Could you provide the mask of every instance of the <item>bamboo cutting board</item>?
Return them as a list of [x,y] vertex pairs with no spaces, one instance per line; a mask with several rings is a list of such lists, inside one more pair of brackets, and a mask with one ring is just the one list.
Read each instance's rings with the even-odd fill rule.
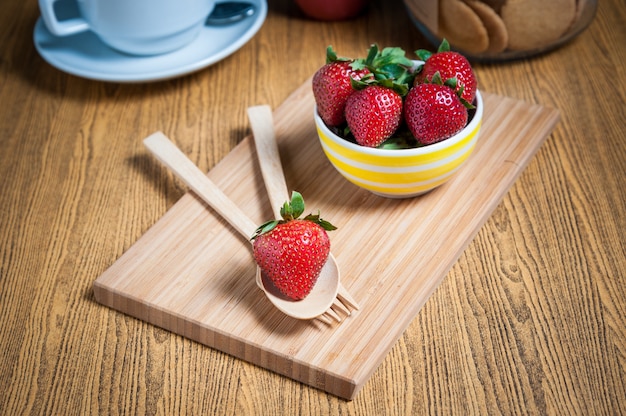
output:
[[[314,103],[309,79],[273,112],[277,137],[289,188],[304,194],[308,212],[319,210],[340,229],[330,233],[332,249],[341,270],[343,284],[362,307],[340,325],[330,326],[318,321],[301,321],[285,316],[274,308],[254,283],[255,267],[249,243],[193,194],[187,193],[93,284],[97,301],[112,308],[265,368],[346,399],[353,399],[393,346],[484,223],[557,123],[559,118],[558,111],[504,97],[483,93],[485,109],[482,131],[475,150],[461,170],[446,184],[423,196],[402,200],[382,198],[356,187],[342,178],[327,161],[318,142],[312,115]],[[207,174],[258,223],[271,218],[272,212],[261,177],[252,139],[247,137]]]

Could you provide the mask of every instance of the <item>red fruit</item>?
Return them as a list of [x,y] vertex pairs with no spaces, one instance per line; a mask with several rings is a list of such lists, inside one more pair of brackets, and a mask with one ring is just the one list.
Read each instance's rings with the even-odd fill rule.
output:
[[390,137],[397,130],[402,118],[402,96],[392,89],[376,85],[371,85],[350,95],[347,101],[345,114],[347,123],[358,144],[370,147],[377,147]]
[[435,84],[418,84],[411,89],[406,97],[404,109],[404,116],[408,127],[419,143],[427,145],[446,139],[457,133],[466,126],[469,112],[453,89],[445,85]]
[[367,0],[295,0],[295,1],[303,12],[307,15],[315,19],[330,21],[333,20],[341,20],[351,18],[359,14],[367,4]]
[[457,92],[462,86],[463,90],[461,97],[469,103],[473,103],[476,94],[477,84],[477,80],[469,62],[464,56],[456,52],[450,51],[433,53],[425,62],[420,73],[416,76],[415,83],[422,83],[431,81],[436,72],[440,73],[442,80],[445,80],[456,77],[457,79]]
[[294,192],[292,196],[292,201],[285,204],[281,210],[282,220],[271,221],[261,226],[253,237],[253,252],[255,260],[262,271],[284,295],[294,300],[299,300],[304,298],[311,292],[330,253],[330,243],[326,230],[336,229],[331,224],[323,220],[317,215],[310,215],[302,219],[298,219],[304,208],[304,202],[300,193]]
[[314,74],[312,82],[313,92],[319,115],[328,126],[339,126],[346,122],[344,113],[346,102],[348,98],[354,90],[351,85],[351,77],[358,80],[370,72],[367,68],[355,70],[350,66],[352,61],[333,61],[324,65]]

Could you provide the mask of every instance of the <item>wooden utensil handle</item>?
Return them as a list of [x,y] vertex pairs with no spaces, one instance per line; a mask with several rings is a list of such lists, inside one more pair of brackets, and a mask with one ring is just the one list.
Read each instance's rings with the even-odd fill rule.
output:
[[258,226],[214,184],[182,151],[161,132],[157,132],[144,139],[144,144],[162,164],[166,166],[181,180],[199,196],[246,239],[250,239]]
[[270,107],[266,105],[249,107],[247,111],[254,137],[255,145],[263,179],[265,184],[272,208],[277,219],[282,217],[280,215],[280,210],[284,203],[290,199],[289,191],[286,182],[281,162],[273,125],[273,115]]

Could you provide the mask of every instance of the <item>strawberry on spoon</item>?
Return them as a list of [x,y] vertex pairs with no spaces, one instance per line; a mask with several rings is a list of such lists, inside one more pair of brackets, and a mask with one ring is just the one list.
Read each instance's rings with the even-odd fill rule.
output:
[[[144,144],[160,162],[172,170],[172,172],[188,186],[247,240],[254,234],[257,225],[236,205],[188,158],[161,132],[156,132],[144,140]],[[336,296],[339,281],[339,277],[337,273],[328,272],[323,269],[314,288],[306,298],[297,302],[278,299],[273,295],[266,292],[267,296],[277,308],[287,315],[299,319],[313,319],[325,313]]]
[[310,293],[318,278],[323,267],[326,263],[330,252],[330,241],[326,232],[337,228],[317,215],[309,215],[302,219],[299,218],[305,207],[302,195],[294,190],[291,201],[285,202],[280,211],[282,219],[270,221],[260,226],[253,237],[253,246],[254,258],[262,271],[284,295],[293,300],[302,300]]

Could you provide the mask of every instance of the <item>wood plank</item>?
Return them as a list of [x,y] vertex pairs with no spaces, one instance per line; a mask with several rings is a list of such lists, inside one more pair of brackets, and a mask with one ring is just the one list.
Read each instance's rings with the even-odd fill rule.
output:
[[[341,325],[329,326],[318,321],[299,321],[279,313],[254,284],[255,267],[249,243],[191,193],[186,194],[93,284],[97,302],[265,368],[346,399],[353,399],[422,307],[558,122],[559,116],[556,110],[484,92],[485,113],[481,136],[474,152],[460,172],[446,184],[423,196],[402,200],[382,198],[356,187],[342,178],[327,161],[318,142],[312,115],[314,104],[309,79],[275,110],[274,117],[281,156],[289,187],[304,193],[308,211],[319,210],[340,229],[331,233],[332,250],[342,271],[342,282],[362,307]],[[272,217],[272,212],[260,174],[252,139],[247,137],[207,174],[258,223]]]

